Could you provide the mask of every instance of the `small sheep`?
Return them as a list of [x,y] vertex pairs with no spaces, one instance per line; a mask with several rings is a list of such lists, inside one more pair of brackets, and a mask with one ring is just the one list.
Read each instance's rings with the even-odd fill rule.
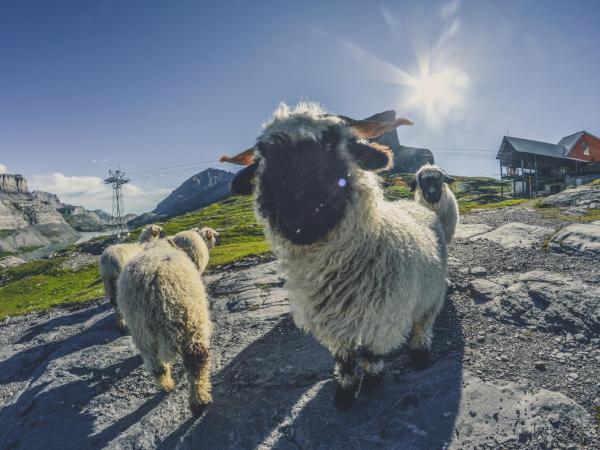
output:
[[[169,238],[170,241],[187,252],[198,252],[195,254],[189,254],[191,259],[197,262],[198,266],[197,268],[200,273],[204,273],[209,261],[209,251],[217,245],[221,245],[221,238],[218,232],[210,228],[205,227],[201,229],[195,227],[187,231],[181,232]],[[190,232],[195,233],[201,237],[205,245],[196,247],[196,246],[190,244],[189,238]]]
[[418,170],[410,184],[411,192],[415,192],[415,201],[430,209],[435,212],[441,221],[444,232],[446,243],[449,244],[452,240],[459,222],[459,208],[455,197],[448,185],[453,183],[455,179],[449,176],[442,169],[435,165],[425,164]]
[[164,238],[166,236],[162,228],[155,224],[153,224],[143,229],[138,238],[138,242],[151,242],[156,240],[160,238]]
[[99,258],[99,265],[100,275],[104,285],[105,297],[108,298],[116,313],[116,324],[118,328],[122,330],[126,327],[117,307],[117,281],[120,273],[127,261],[144,250],[145,246],[165,236],[164,232],[160,226],[154,224],[145,228],[141,233],[136,243],[125,243],[112,245],[105,249]]
[[210,251],[216,246],[221,244],[222,240],[219,233],[215,230],[208,227],[204,227],[200,229],[196,228],[192,229],[199,233],[206,243]]
[[[207,245],[195,231],[186,231],[159,243],[155,244],[133,258],[125,265],[118,281],[118,306],[129,328],[133,340],[141,354],[147,371],[154,377],[159,388],[166,392],[174,388],[170,363],[178,353],[182,356],[190,387],[189,403],[192,413],[197,417],[212,400],[211,396],[209,351],[211,324],[207,296],[198,269],[202,264],[198,256],[204,257]],[[181,238],[178,242],[186,246],[182,249],[176,246],[177,236]]]
[[[384,355],[404,344],[410,336],[409,346],[415,367],[426,367],[432,339],[434,322],[444,302],[446,289],[446,245],[440,221],[432,211],[412,201],[385,202],[378,177],[371,172],[391,167],[392,153],[387,147],[364,141],[359,138],[372,138],[399,124],[411,123],[402,118],[393,122],[355,121],[327,114],[316,104],[301,104],[292,111],[284,104],[277,110],[253,149],[233,158],[222,158],[227,161],[252,163],[232,179],[232,192],[249,195],[255,190],[255,209],[258,219],[264,224],[266,236],[286,273],[291,310],[295,322],[300,328],[313,334],[335,357],[338,382],[335,403],[340,407],[350,406],[360,389],[367,391],[377,386],[382,376]],[[357,371],[359,364],[364,372],[362,384]]]

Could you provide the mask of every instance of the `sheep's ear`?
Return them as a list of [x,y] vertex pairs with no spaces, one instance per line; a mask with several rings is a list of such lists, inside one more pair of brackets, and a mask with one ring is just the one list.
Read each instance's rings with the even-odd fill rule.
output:
[[258,161],[252,162],[252,164],[238,172],[233,179],[231,183],[231,193],[238,195],[251,195],[253,191],[253,184],[252,182],[254,178],[256,170],[258,167]]
[[445,174],[443,178],[443,181],[448,184],[451,184],[455,182],[456,181],[455,178],[451,177],[446,174]]
[[206,231],[206,236],[207,240],[211,240],[213,236],[212,230],[208,229]]
[[229,157],[225,155],[221,156],[219,162],[227,162],[238,165],[242,165],[247,166],[252,164],[254,160],[255,154],[255,147],[246,150],[232,157]]
[[417,181],[415,176],[409,183],[410,191],[413,192],[416,190],[417,186]]
[[387,169],[391,168],[393,164],[393,152],[386,146],[375,143],[368,143],[358,141],[349,145],[349,151],[354,160],[362,169],[375,171]]
[[389,122],[365,119],[366,120],[357,120],[344,116],[338,116],[352,129],[357,136],[363,139],[374,139],[402,125],[414,125],[411,120],[403,118],[399,118]]

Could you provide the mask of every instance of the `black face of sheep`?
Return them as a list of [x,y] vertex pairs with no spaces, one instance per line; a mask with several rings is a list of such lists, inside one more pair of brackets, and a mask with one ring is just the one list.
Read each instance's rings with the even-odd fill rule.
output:
[[341,137],[333,132],[325,132],[321,140],[303,139],[295,142],[286,134],[278,133],[266,142],[258,145],[260,155],[264,160],[264,167],[258,181],[259,189],[257,204],[260,214],[269,220],[271,228],[296,245],[305,245],[313,243],[322,238],[337,225],[343,216],[347,204],[352,196],[353,184],[348,175],[348,163],[340,157],[336,149]]
[[445,172],[440,169],[426,169],[418,172],[416,176],[411,182],[410,186],[412,192],[418,187],[426,201],[431,204],[435,204],[440,201],[443,191],[443,184],[446,183],[450,184],[454,182],[454,179],[448,176]]
[[[387,147],[363,141],[345,131],[341,123],[329,127],[319,138],[305,138],[294,140],[287,134],[282,132],[271,134],[267,140],[259,141],[257,161],[238,173],[232,182],[232,189],[234,193],[247,195],[252,193],[252,181],[261,160],[264,159],[258,179],[259,193],[256,200],[259,213],[268,220],[271,228],[295,245],[309,245],[325,237],[342,219],[348,203],[352,197],[354,188],[349,166],[351,158],[359,167],[368,170],[377,170],[390,167],[392,159],[392,153]],[[341,154],[340,145],[346,146],[346,157]]]

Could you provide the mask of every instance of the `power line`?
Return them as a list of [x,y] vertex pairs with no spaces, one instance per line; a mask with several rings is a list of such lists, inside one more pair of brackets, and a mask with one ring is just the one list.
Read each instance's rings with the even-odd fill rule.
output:
[[187,162],[184,162],[168,166],[159,167],[131,172],[130,175],[135,175],[150,172],[154,172],[174,168],[185,166],[189,166],[191,164],[200,164],[215,163],[220,161],[215,159],[213,160],[191,160]]

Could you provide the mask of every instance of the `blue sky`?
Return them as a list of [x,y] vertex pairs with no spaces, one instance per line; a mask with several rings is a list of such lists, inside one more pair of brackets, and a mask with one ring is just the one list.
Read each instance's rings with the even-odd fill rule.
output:
[[120,167],[131,174],[132,183],[126,190],[126,209],[137,213],[152,209],[157,202],[192,174],[208,166],[233,169],[215,162],[219,155],[247,148],[260,132],[260,126],[280,101],[316,100],[334,112],[361,118],[390,108],[415,121],[415,126],[398,129],[401,144],[431,148],[438,163],[454,174],[491,175],[499,173],[494,155],[504,134],[553,142],[582,128],[600,136],[600,26],[600,3],[595,1],[391,1],[375,2],[353,1],[278,2],[258,1],[64,1],[0,0],[0,170],[24,174],[35,188],[53,191],[66,201],[110,210],[110,191],[100,182],[110,168]]

